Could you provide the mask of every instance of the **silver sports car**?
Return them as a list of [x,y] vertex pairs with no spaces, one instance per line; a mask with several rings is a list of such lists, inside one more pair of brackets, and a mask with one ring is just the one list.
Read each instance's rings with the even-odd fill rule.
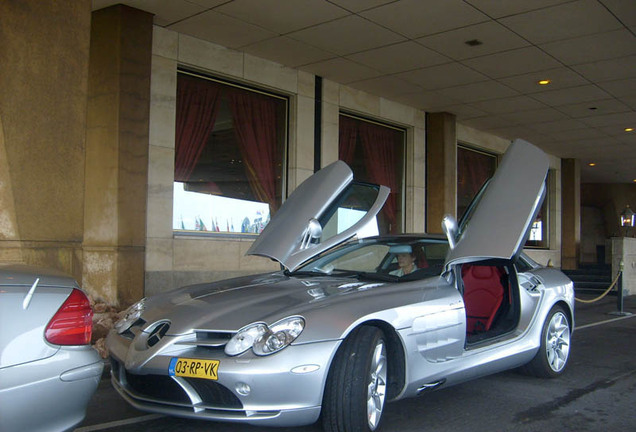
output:
[[571,281],[557,269],[541,267],[521,251],[544,194],[549,158],[530,143],[514,141],[493,177],[458,224],[449,216],[443,222],[446,238],[427,235],[362,236],[377,229],[376,216],[389,192],[386,187],[355,183],[349,166],[339,161],[321,170],[297,188],[247,252],[276,259],[284,268],[278,272],[186,287],[143,300],[132,306],[108,337],[114,386],[129,403],[142,410],[192,418],[276,426],[307,425],[321,419],[325,431],[373,431],[379,427],[385,402],[405,398],[511,368],[520,368],[539,377],[556,377],[567,365],[573,321],[573,289]]
[[87,297],[73,278],[53,270],[20,265],[0,266],[0,432],[51,432],[68,430],[83,420],[88,403],[99,383],[104,365],[97,351],[90,346],[93,312]]

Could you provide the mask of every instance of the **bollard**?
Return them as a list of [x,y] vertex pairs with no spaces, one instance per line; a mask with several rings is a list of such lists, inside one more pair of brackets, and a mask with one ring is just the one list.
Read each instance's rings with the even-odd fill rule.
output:
[[629,312],[624,312],[623,308],[624,304],[623,289],[623,279],[624,261],[620,260],[619,271],[617,282],[617,312],[611,312],[608,314],[613,315],[622,316],[626,316],[633,315]]
[[620,263],[620,267],[619,271],[620,273],[618,281],[617,292],[617,306],[618,314],[621,315],[623,314],[623,274],[624,264],[622,260]]

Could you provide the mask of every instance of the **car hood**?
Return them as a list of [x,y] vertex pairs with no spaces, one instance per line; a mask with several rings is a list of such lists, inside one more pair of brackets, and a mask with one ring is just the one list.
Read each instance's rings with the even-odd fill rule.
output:
[[142,318],[146,323],[143,328],[151,328],[159,321],[170,321],[170,328],[167,334],[175,336],[190,333],[196,330],[234,332],[253,322],[262,322],[270,324],[280,319],[293,315],[301,315],[313,309],[327,307],[341,297],[387,285],[383,282],[361,281],[350,278],[325,276],[315,277],[288,277],[282,272],[238,278],[219,282],[189,286],[171,292],[148,298]]

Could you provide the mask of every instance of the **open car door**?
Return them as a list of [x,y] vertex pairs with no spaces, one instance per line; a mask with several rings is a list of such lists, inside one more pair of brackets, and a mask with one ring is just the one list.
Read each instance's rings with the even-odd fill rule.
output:
[[246,254],[264,256],[276,260],[292,272],[302,263],[326,250],[351,238],[375,221],[375,217],[385,203],[390,191],[387,187],[353,182],[352,170],[343,161],[337,161],[317,172],[299,186],[288,198],[250,248]]
[[523,140],[515,140],[505,154],[493,177],[477,196],[457,229],[446,229],[452,247],[447,258],[446,266],[473,261],[492,258],[503,259],[512,259],[521,252],[540,207],[545,194],[545,181],[549,166],[549,159],[542,150]]

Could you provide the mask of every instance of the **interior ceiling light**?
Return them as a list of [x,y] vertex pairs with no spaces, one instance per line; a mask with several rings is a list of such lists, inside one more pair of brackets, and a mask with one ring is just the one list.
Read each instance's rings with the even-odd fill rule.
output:
[[627,132],[633,132],[634,130],[634,128],[628,127],[629,128],[625,128],[624,131]]
[[551,83],[551,80],[547,79],[545,79],[538,81],[538,84],[541,85],[547,85]]
[[596,166],[596,163],[592,162],[587,164],[589,165],[588,166],[592,167]]

